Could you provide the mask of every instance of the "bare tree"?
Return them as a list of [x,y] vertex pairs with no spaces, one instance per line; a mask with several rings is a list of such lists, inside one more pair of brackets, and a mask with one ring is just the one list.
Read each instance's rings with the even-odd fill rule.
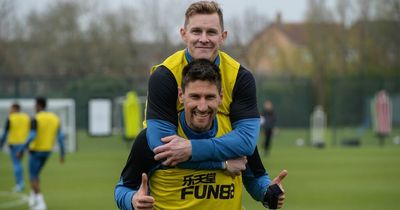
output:
[[229,29],[230,39],[228,41],[229,45],[231,43],[235,45],[243,46],[247,45],[250,40],[263,29],[266,28],[269,22],[267,17],[263,14],[259,13],[254,7],[247,7],[241,15],[231,17],[231,18],[226,20],[226,24]]
[[372,33],[371,35],[372,30],[371,26],[372,26],[371,22],[373,19],[373,0],[358,0],[356,5],[357,21],[353,26],[352,31],[354,38],[354,46],[357,52],[358,56],[358,60],[357,67],[360,74],[364,75],[368,74],[370,68],[374,62],[375,58],[373,54],[377,51],[373,50],[375,44],[371,41]]
[[315,23],[323,23],[332,22],[333,18],[333,15],[330,9],[328,8],[325,0],[308,0],[308,9],[306,13],[306,19],[308,22]]
[[351,18],[352,6],[352,2],[347,0],[337,0],[336,5],[336,12],[338,19],[339,24],[341,25],[339,34],[338,35],[338,47],[340,48],[338,51],[338,57],[340,61],[339,75],[340,74],[344,74],[348,72],[348,64],[351,60],[350,55],[349,55],[351,52],[349,44],[347,29],[350,25],[352,21]]
[[268,26],[268,19],[265,15],[258,13],[256,9],[251,7],[247,7],[241,15],[234,16],[226,20],[226,27],[228,31],[228,37],[226,45],[228,45],[230,54],[241,61],[243,63],[248,63],[247,57],[246,55],[247,51],[246,46],[248,46],[250,41],[259,33]]
[[396,21],[400,21],[400,0],[382,0],[380,1],[376,0],[372,3],[374,3],[374,7],[375,11],[374,12],[376,16],[377,19],[382,19]]
[[386,0],[380,1],[374,0],[374,15],[373,34],[374,39],[378,44],[378,46],[381,46],[382,53],[380,54],[380,58],[382,69],[387,70],[387,72],[382,73],[395,73],[399,67],[400,63],[399,59],[400,55],[400,0]]
[[311,78],[312,80],[315,98],[315,103],[324,106],[326,105],[327,80],[329,75],[330,65],[331,60],[334,56],[335,35],[334,31],[336,26],[333,22],[333,16],[326,4],[325,0],[308,0],[308,10],[306,15],[308,39],[307,42],[307,47],[312,59],[313,66]]
[[29,46],[26,47],[31,51],[25,54],[27,62],[26,63],[25,68],[30,74],[47,75],[65,75],[71,73],[71,71],[80,71],[76,68],[75,64],[79,64],[79,57],[80,53],[75,53],[71,51],[73,47],[75,52],[80,52],[76,49],[80,47],[79,41],[80,39],[80,28],[78,20],[80,14],[79,5],[72,1],[68,2],[58,1],[49,6],[47,10],[39,13],[34,11],[29,15],[27,21],[29,29]]
[[15,30],[19,24],[15,15],[15,7],[16,1],[10,0],[2,0],[0,3],[0,75],[18,75],[19,73],[18,68],[18,64],[15,55],[13,55],[14,51],[12,47],[13,44],[12,41],[15,36]]
[[0,2],[0,38],[3,39],[9,39],[11,35],[12,31],[12,26],[14,22],[15,18],[15,6],[16,2],[12,0],[3,0],[1,1]]
[[89,41],[88,43],[88,55],[90,59],[90,66],[93,72],[127,76],[140,70],[134,67],[139,65],[137,57],[138,51],[134,33],[136,29],[136,23],[135,10],[132,8],[125,8],[115,12],[109,12],[98,17],[95,21],[90,24],[87,35]]
[[139,6],[138,10],[139,14],[140,30],[138,31],[138,35],[143,41],[156,43],[157,47],[154,51],[154,61],[159,62],[172,52],[175,48],[173,45],[181,42],[179,34],[179,28],[183,26],[185,9],[185,5],[181,1],[175,0],[166,1],[150,0],[141,0]]

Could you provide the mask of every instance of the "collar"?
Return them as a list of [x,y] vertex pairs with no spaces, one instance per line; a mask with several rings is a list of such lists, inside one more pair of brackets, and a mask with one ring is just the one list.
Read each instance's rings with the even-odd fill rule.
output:
[[[193,60],[193,58],[188,51],[187,47],[185,50],[185,57],[188,63],[192,62]],[[220,57],[218,52],[216,59],[214,61],[214,65],[215,63],[218,67],[220,63]]]

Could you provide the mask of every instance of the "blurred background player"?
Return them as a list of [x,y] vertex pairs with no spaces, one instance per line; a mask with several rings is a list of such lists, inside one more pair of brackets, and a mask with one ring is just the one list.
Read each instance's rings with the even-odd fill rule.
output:
[[60,118],[52,112],[45,111],[46,107],[46,99],[41,97],[36,99],[36,104],[35,106],[36,114],[31,123],[31,129],[28,138],[17,156],[22,158],[23,151],[29,147],[29,168],[31,188],[32,190],[29,200],[29,205],[32,210],[46,210],[47,208],[43,196],[40,191],[39,175],[50,155],[56,139],[57,138],[60,149],[60,162],[64,163],[64,135],[61,131]]
[[263,105],[263,110],[261,114],[261,121],[264,132],[265,137],[264,146],[265,155],[268,155],[269,151],[270,151],[271,143],[276,123],[277,119],[276,114],[274,110],[272,101],[268,100],[266,100]]
[[371,110],[373,126],[373,129],[377,136],[378,137],[380,146],[384,146],[385,140],[385,138],[389,136],[391,132],[392,128],[392,103],[390,98],[388,94],[385,90],[380,90],[375,96],[373,100],[371,102]]
[[22,148],[24,143],[28,136],[30,128],[30,117],[25,113],[20,111],[21,107],[18,103],[13,103],[10,108],[10,112],[9,116],[6,121],[5,126],[4,132],[0,140],[0,149],[7,141],[10,151],[10,156],[12,161],[16,183],[15,187],[13,189],[14,192],[21,192],[24,188],[24,182],[23,169],[21,161],[22,160],[17,158],[17,154]]

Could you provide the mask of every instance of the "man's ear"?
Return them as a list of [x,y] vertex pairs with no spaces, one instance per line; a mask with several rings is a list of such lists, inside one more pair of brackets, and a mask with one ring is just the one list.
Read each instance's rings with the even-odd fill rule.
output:
[[182,27],[181,29],[180,27],[180,33],[181,39],[182,39],[184,43],[186,43],[186,39],[187,41],[186,36],[186,29]]
[[183,103],[183,92],[181,87],[178,87],[178,98],[180,103]]
[[223,31],[222,34],[222,43],[224,43],[226,39],[227,39],[228,33],[227,31]]

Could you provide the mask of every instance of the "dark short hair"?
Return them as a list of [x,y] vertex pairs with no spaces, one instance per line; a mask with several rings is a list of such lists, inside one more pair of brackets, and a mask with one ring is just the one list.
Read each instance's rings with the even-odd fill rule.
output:
[[207,59],[199,59],[191,62],[187,65],[184,68],[182,72],[182,78],[181,87],[183,92],[184,92],[187,85],[191,82],[199,80],[204,81],[208,81],[211,83],[216,85],[219,92],[221,92],[221,78],[220,69],[212,62]]
[[17,111],[20,111],[21,107],[17,102],[14,103],[10,106]]
[[42,97],[37,97],[36,100],[36,104],[43,108],[44,110],[46,108],[47,102],[46,98]]

